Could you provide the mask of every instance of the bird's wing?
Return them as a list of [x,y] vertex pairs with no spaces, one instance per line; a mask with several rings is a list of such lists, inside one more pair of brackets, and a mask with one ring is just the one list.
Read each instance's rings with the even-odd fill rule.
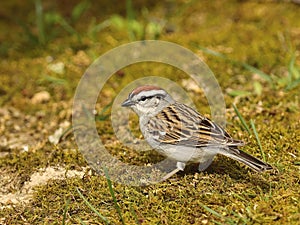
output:
[[243,142],[238,140],[233,139],[225,130],[207,118],[201,115],[193,109],[185,105],[178,103],[174,103],[164,109],[155,116],[150,119],[148,123],[148,130],[152,135],[157,142],[168,144],[190,146],[196,147],[219,146],[226,146],[231,147],[243,145]]

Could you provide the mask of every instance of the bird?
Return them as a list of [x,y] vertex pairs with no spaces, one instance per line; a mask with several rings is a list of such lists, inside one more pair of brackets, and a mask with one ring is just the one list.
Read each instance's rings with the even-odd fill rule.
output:
[[239,147],[244,145],[243,141],[232,138],[228,132],[219,125],[208,118],[202,115],[194,109],[182,103],[175,101],[170,94],[160,87],[153,85],[143,85],[135,88],[129,95],[127,99],[120,105],[123,107],[129,107],[139,116],[139,126],[144,138],[152,148],[162,155],[176,162],[176,168],[161,179],[166,180],[178,172],[183,171],[188,164],[199,163],[198,170],[203,171],[208,168],[217,154],[220,154],[243,163],[255,171],[262,172],[272,170],[272,166],[269,164],[239,149]]

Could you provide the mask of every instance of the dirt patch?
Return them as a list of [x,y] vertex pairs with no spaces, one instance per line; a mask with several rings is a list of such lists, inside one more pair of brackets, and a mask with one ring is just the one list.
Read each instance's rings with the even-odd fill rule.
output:
[[[4,194],[0,197],[0,204],[3,204],[2,208],[7,207],[11,205],[21,204],[25,204],[28,203],[31,199],[33,195],[35,186],[44,185],[50,180],[58,180],[75,177],[75,176],[79,177],[83,177],[84,173],[84,167],[82,171],[72,170],[66,170],[65,168],[59,167],[48,167],[44,169],[41,169],[37,172],[32,174],[29,181],[25,183],[23,187],[18,191],[14,193],[10,193]],[[1,183],[6,182],[13,179],[12,177],[4,176]],[[0,192],[2,192],[1,189]]]

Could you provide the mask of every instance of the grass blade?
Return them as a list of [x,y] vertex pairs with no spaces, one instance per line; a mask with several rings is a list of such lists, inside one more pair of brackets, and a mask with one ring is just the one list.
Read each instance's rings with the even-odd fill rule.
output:
[[239,118],[243,126],[246,130],[248,133],[249,134],[251,134],[250,128],[249,127],[241,114],[238,110],[236,106],[233,104],[233,109],[234,107],[235,112]]
[[132,0],[126,0],[126,12],[127,26],[127,30],[130,40],[132,41],[137,39],[136,35],[133,28],[133,24],[136,22],[135,19],[135,14],[132,3]]
[[295,51],[292,55],[292,56],[289,62],[288,73],[289,71],[289,77],[292,79],[289,80],[292,80],[294,78],[298,79],[299,77],[300,79],[300,73],[298,69],[297,70],[296,61],[296,54]]
[[44,80],[50,82],[56,85],[66,85],[68,84],[67,80],[60,78],[59,78],[52,76],[45,75],[43,79],[40,80],[42,81]]
[[130,210],[135,220],[135,223],[139,225],[142,223],[140,222],[136,213],[136,212],[132,206],[131,204],[130,206]]
[[68,198],[66,202],[65,207],[63,212],[63,216],[62,225],[65,225],[67,212],[69,207],[70,202],[70,198]]
[[60,20],[58,22],[62,28],[66,30],[69,34],[74,35],[77,37],[78,42],[82,43],[80,42],[82,42],[80,34],[62,17],[60,15]]
[[257,68],[250,65],[246,63],[238,62],[235,63],[239,64],[249,71],[258,75],[263,79],[265,80],[271,84],[273,84],[273,81],[271,77],[269,77],[271,76],[258,69]]
[[83,219],[78,218],[81,225],[86,225],[86,223],[81,220]]
[[128,20],[131,21],[129,20],[134,20],[135,18],[135,13],[133,8],[132,1],[130,0],[126,0],[126,15]]
[[108,225],[110,224],[110,222],[107,218],[97,211],[95,207],[87,200],[79,190],[77,187],[76,189],[79,195],[83,200],[88,207],[95,213],[97,214],[100,219]]
[[[228,222],[228,224],[236,224],[232,219],[224,217],[224,216],[212,209],[207,206],[206,205],[200,204],[204,209],[213,215],[219,218]],[[217,224],[222,224],[224,223],[220,223],[218,222],[213,220],[214,223]]]
[[217,212],[205,205],[201,204],[200,204],[204,209],[213,215],[220,218],[223,218],[223,216]]
[[251,92],[247,91],[239,90],[232,90],[228,92],[229,95],[233,97],[235,97],[240,96],[238,97],[243,97],[251,95]]
[[[300,71],[295,64],[296,62],[296,56],[294,52],[289,62],[288,71],[288,83],[285,89],[287,91],[288,91],[294,88],[300,84]],[[292,80],[295,79],[294,81]]]
[[244,68],[252,73],[254,73],[260,76],[260,77],[268,82],[273,85],[273,81],[271,77],[267,74],[260,70],[255,67],[243,62],[238,61],[231,59],[225,55],[221,53],[215,51],[204,47],[202,46],[197,45],[198,48],[204,52],[211,55],[216,56],[230,62],[232,64],[234,64],[240,66]]
[[288,91],[293,89],[299,85],[300,83],[300,79],[298,79],[293,81],[286,87],[286,89],[284,90]]
[[36,22],[38,30],[38,39],[40,44],[44,45],[46,42],[46,38],[44,24],[44,18],[43,9],[42,5],[41,0],[35,0],[35,8]]
[[71,18],[73,23],[78,21],[78,20],[83,14],[88,8],[89,10],[90,5],[91,5],[89,1],[82,1],[78,3],[73,9],[71,14]]
[[210,55],[216,56],[223,59],[231,61],[228,57],[223,54],[213,50],[207,48],[199,45],[197,45],[198,48],[204,52]]
[[23,30],[23,34],[30,43],[34,45],[39,44],[39,38],[35,35],[34,35],[27,24],[22,21],[18,19],[15,20],[15,21]]
[[98,121],[104,121],[111,115],[109,114],[105,114],[105,112],[107,112],[111,106],[113,102],[111,102],[105,106],[95,117],[95,120]]
[[114,189],[113,191],[112,183],[109,176],[107,168],[104,167],[103,169],[105,174],[105,178],[106,177],[109,188],[110,193],[113,199],[114,204],[121,221],[122,224],[125,225],[125,224],[122,214],[121,210],[117,202],[117,200],[115,196]]
[[212,220],[213,223],[219,225],[223,225],[225,224],[214,220]]
[[82,221],[83,220],[79,218],[80,224],[82,225],[86,225],[86,223]]
[[253,120],[252,119],[250,120],[251,126],[253,131],[259,146],[263,160],[264,161],[266,161],[265,155],[263,150],[262,147],[257,131]]
[[112,106],[113,102],[111,102],[105,106],[104,107],[99,114],[103,114],[102,115],[106,112],[107,112],[110,107]]
[[286,88],[287,89],[290,85],[292,81],[293,77],[293,73],[295,61],[295,54],[294,52],[289,62],[288,69],[288,79],[287,77],[288,81],[288,84]]
[[262,93],[263,88],[262,84],[257,81],[254,81],[253,84],[254,91],[256,95],[260,96]]
[[96,35],[98,31],[99,32],[106,28],[107,28],[111,25],[111,21],[110,20],[106,20],[98,24],[93,24],[89,27],[88,32],[89,35],[94,39],[96,39]]

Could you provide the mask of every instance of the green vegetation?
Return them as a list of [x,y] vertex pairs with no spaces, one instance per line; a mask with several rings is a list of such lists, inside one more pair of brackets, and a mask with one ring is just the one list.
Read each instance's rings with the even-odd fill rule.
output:
[[[228,62],[236,66],[242,67],[247,70],[251,73],[253,74],[257,74],[262,80],[267,82],[272,88],[276,90],[280,90],[284,86],[284,90],[288,91],[292,89],[297,87],[300,83],[300,72],[299,68],[295,63],[295,53],[293,53],[289,62],[288,69],[288,76],[283,77],[279,76],[273,76],[269,75],[258,69],[244,62],[233,60],[229,58],[223,54],[217,52],[206,48],[201,46],[197,47],[206,53],[223,59]],[[262,91],[262,86],[263,85],[256,81],[253,84],[254,93],[258,95],[260,95]],[[234,96],[238,96],[249,95],[250,93],[251,92],[239,91],[232,91],[230,94]]]
[[233,103],[233,107],[235,111],[235,112],[240,120],[241,122],[241,123],[245,129],[248,133],[248,134],[252,134],[251,133],[250,129],[245,120],[235,105]]
[[[286,1],[255,2],[251,1],[170,1],[162,2],[127,0],[124,5],[95,1],[60,1],[36,0],[32,1],[3,1],[0,11],[0,107],[0,224],[245,224],[298,224],[300,220],[300,185],[299,181],[300,157],[299,113],[300,73],[300,22],[299,18],[300,6]],[[156,39],[174,42],[191,49],[203,59],[214,73],[223,91],[227,107],[227,129],[233,137],[245,141],[246,145],[242,149],[270,163],[277,171],[260,174],[254,172],[240,164],[222,156],[217,157],[207,171],[198,172],[194,164],[164,182],[143,187],[132,187],[114,182],[105,172],[98,174],[90,168],[78,149],[70,128],[72,117],[72,101],[76,87],[83,73],[95,59],[109,50],[128,42],[142,39]],[[120,70],[107,81],[99,96],[95,113],[87,112],[95,119],[100,137],[110,153],[116,158],[127,164],[144,165],[156,163],[162,158],[155,152],[138,152],[123,145],[116,137],[110,121],[110,113],[114,99],[123,88],[135,79],[151,75],[165,77],[181,85],[190,78],[180,70],[167,65],[150,62],[132,65]],[[200,112],[209,116],[209,106],[202,92],[192,89],[187,92]],[[137,118],[130,113],[130,128],[136,137],[140,137]],[[48,138],[60,130],[58,144],[51,143]],[[61,172],[59,176],[46,173],[49,167]],[[37,94],[47,92],[49,96],[37,98]]]
[[163,31],[165,23],[164,19],[158,19],[154,20],[149,17],[149,11],[145,8],[142,9],[142,18],[137,19],[136,14],[133,8],[132,1],[128,0],[126,2],[126,17],[116,14],[112,15],[110,18],[95,26],[90,28],[90,32],[89,32],[95,41],[95,33],[100,31],[105,28],[110,26],[118,30],[123,32],[127,32],[129,40],[132,41],[148,39],[158,39],[161,35]]
[[78,22],[83,13],[90,7],[90,1],[83,1],[77,4],[72,10],[71,15],[69,21],[63,17],[60,13],[53,11],[49,12],[45,12],[43,8],[42,1],[40,0],[35,0],[35,13],[36,23],[35,21],[37,33],[36,35],[29,26],[25,23],[20,20],[18,22],[23,29],[25,35],[26,35],[27,39],[31,44],[35,44],[44,45],[48,42],[54,40],[60,31],[60,27],[61,28],[68,33],[72,35],[76,36],[78,41],[81,42],[81,38],[80,34],[76,31],[72,25]]
[[[255,136],[257,142],[259,146],[261,153],[261,155],[264,161],[266,161],[266,158],[262,148],[261,142],[258,135],[255,125],[253,120],[251,119],[250,121],[251,127],[253,131],[253,133]],[[234,104],[233,107],[237,115],[241,122],[241,123],[245,129],[248,133],[250,136],[251,132],[250,129],[245,120]]]
[[[80,189],[76,189],[79,195],[84,201],[89,208],[102,220],[105,224],[110,224],[110,221],[99,212],[97,210],[83,195],[79,190]],[[86,224],[83,221],[81,222],[84,224]]]

